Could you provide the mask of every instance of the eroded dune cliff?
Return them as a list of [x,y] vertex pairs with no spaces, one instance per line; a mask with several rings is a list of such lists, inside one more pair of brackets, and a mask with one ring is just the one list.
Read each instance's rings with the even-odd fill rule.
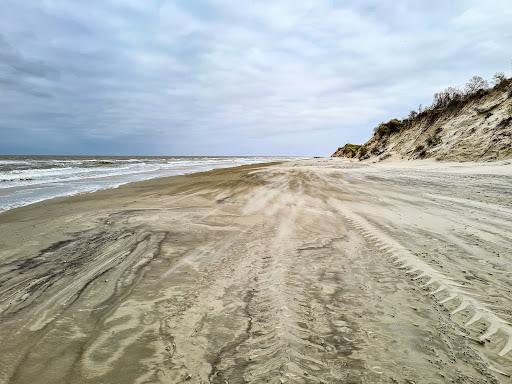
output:
[[440,160],[463,161],[496,160],[512,158],[512,79],[505,79],[491,89],[481,89],[470,95],[449,95],[446,100],[417,114],[413,113],[407,118],[402,120],[394,119],[377,127],[371,139],[362,145],[348,144],[340,148],[331,156],[353,158],[382,160],[388,158],[418,159],[425,158],[434,158]]

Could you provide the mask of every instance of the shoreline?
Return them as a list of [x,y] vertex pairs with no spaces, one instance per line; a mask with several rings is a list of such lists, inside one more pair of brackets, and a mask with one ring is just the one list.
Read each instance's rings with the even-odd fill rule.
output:
[[[43,199],[26,204],[22,205],[15,206],[11,208],[3,209],[0,208],[0,215],[11,210],[30,206],[48,201],[55,199],[63,199],[71,197],[80,196],[86,195],[102,191],[110,190],[114,190],[127,185],[138,183],[143,183],[149,181],[176,177],[189,175],[199,173],[204,173],[214,171],[220,169],[227,169],[241,167],[248,165],[271,164],[277,163],[281,163],[282,161],[276,161],[270,162],[255,163],[239,165],[231,167],[222,167],[214,168],[207,170],[195,171],[179,174],[167,176],[160,176],[134,181],[121,182],[121,183],[113,186],[104,188],[100,187],[98,189],[87,191],[79,191]],[[289,160],[282,160],[287,161]]]
[[225,383],[284,381],[301,383],[318,382],[381,382],[454,383],[481,382],[507,383],[512,373],[512,344],[510,282],[512,226],[511,164],[494,173],[477,164],[461,167],[439,163],[421,167],[358,164],[325,158],[248,165],[141,181],[82,195],[52,199],[0,213],[0,344],[0,382],[10,384],[162,382]]
[[[279,164],[279,162],[266,163],[248,164],[239,166],[213,169],[211,170],[186,174],[160,177],[126,183],[114,188],[110,188],[47,199],[31,204],[0,211],[0,227],[2,235],[0,239],[0,249],[14,245],[28,235],[23,236],[12,244],[6,244],[5,239],[11,237],[13,233],[28,232],[22,223],[28,220],[33,220],[37,223],[33,226],[43,225],[50,217],[59,223],[53,231],[47,230],[44,236],[46,245],[40,249],[52,246],[53,242],[66,241],[69,233],[77,232],[92,227],[96,216],[106,215],[113,210],[120,209],[134,201],[132,197],[143,191],[157,194],[168,188],[175,188],[183,184],[187,185],[189,179],[214,177],[218,175]],[[64,225],[60,225],[63,210],[69,211],[77,219],[66,219]],[[89,206],[96,210],[101,209],[101,214],[89,214]],[[18,229],[13,223],[21,222],[23,229]],[[5,228],[6,225],[15,227],[13,228]],[[79,213],[72,213],[75,209]],[[63,236],[64,240],[58,240]]]

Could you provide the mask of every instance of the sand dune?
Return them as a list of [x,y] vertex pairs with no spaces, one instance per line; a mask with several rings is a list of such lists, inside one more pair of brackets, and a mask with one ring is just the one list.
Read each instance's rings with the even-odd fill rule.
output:
[[425,383],[510,383],[512,370],[512,163],[417,163],[361,164],[333,158],[248,166],[138,183],[107,191],[45,202],[0,214],[0,382],[11,383]]
[[348,144],[335,150],[334,156],[364,159],[375,161],[395,159],[425,159],[429,158],[447,161],[483,161],[512,159],[512,79],[504,79],[493,87],[465,94],[443,91],[437,95],[437,102],[418,113],[414,111],[406,118],[401,120],[393,119],[376,127],[373,135],[363,146]]

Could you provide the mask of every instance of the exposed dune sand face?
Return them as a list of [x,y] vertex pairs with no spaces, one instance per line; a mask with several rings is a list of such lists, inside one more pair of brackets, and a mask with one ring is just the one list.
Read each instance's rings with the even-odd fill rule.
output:
[[21,208],[0,215],[0,349],[0,383],[264,383],[446,383],[510,383],[512,363],[512,164],[442,165],[433,163],[372,165],[352,164],[335,158],[239,168],[140,183],[113,190]]
[[445,107],[437,108],[428,108],[414,118],[404,120],[394,124],[395,128],[390,133],[378,129],[370,139],[361,147],[352,144],[348,144],[338,149],[332,156],[349,157],[354,157],[376,161],[388,159],[410,159],[433,158],[440,160],[461,161],[503,160],[512,158],[512,79],[507,79],[491,89],[479,91],[463,100],[455,100]]

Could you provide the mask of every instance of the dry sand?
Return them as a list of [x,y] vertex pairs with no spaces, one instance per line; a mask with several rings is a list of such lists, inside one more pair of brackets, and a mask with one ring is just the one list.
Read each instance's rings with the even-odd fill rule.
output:
[[353,164],[341,159],[317,159],[261,166],[249,166],[131,184],[117,189],[36,204],[0,214],[0,383],[11,383],[363,383],[510,383],[512,371],[512,194],[512,163],[463,164],[410,163],[402,164]]

